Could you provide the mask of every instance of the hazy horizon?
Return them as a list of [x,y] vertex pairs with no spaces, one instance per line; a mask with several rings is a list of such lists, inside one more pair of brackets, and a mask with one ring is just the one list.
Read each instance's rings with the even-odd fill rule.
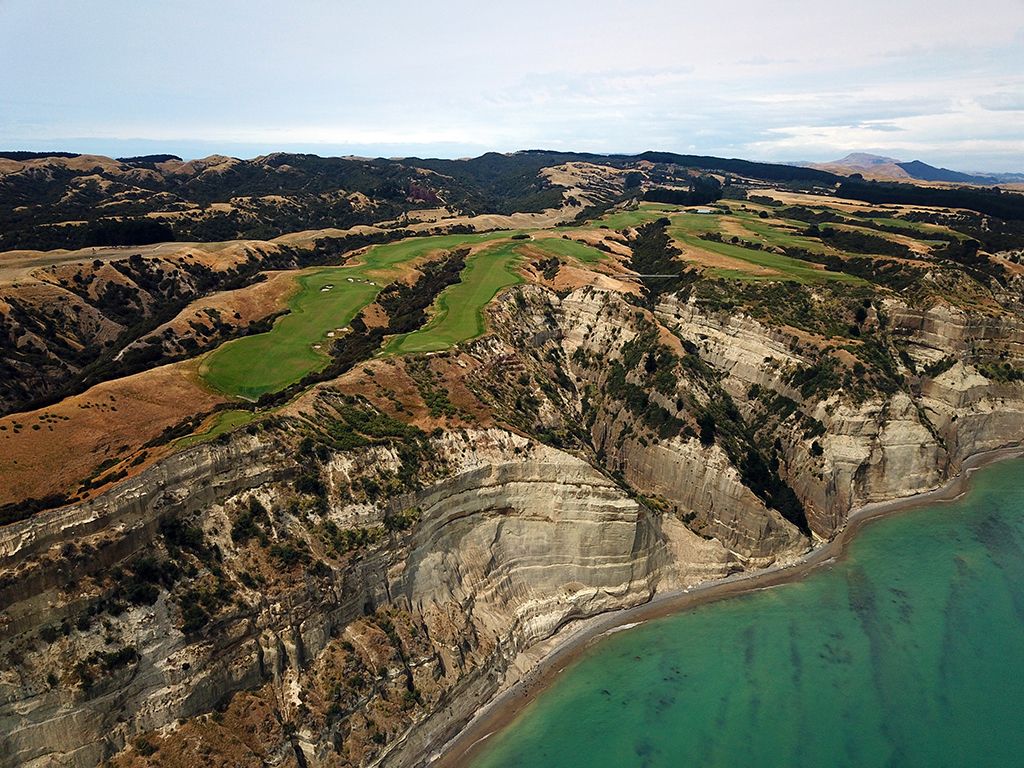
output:
[[[407,152],[390,152],[386,146],[328,146],[313,144],[281,147],[234,145],[231,152],[219,150],[215,144],[200,151],[201,142],[192,141],[174,142],[154,142],[143,139],[127,139],[111,141],[84,139],[79,142],[70,138],[71,143],[87,148],[68,148],[64,146],[0,146],[0,152],[64,153],[115,158],[127,158],[151,155],[175,155],[184,161],[199,160],[213,156],[221,156],[249,160],[277,152],[290,154],[313,155],[326,158],[343,157],[395,160],[410,158],[453,160],[475,158],[488,153],[508,154],[528,151],[579,152],[568,148],[556,150],[543,146],[526,146],[511,150],[495,150],[482,146],[472,152],[459,152],[463,146],[446,153],[442,144],[402,147]],[[864,151],[855,147],[841,157],[777,159],[771,159],[743,156],[735,159],[783,165],[800,165],[810,163],[827,163],[840,160],[852,153],[864,153],[870,155],[887,155],[882,151]],[[1024,160],[1015,168],[949,168],[948,170],[970,173],[1012,174],[1024,173]],[[598,155],[638,155],[644,152],[676,152],[655,146],[640,152],[621,152],[591,153]],[[719,157],[713,153],[691,151],[677,154]],[[906,157],[894,159],[902,163],[922,159]],[[167,146],[179,146],[180,152],[169,151]]]
[[[259,145],[232,145],[227,150],[216,144],[199,141],[157,142],[141,139],[137,140],[69,139],[67,146],[43,142],[38,145],[0,146],[0,152],[57,152],[118,158],[163,154],[174,155],[186,161],[206,158],[212,156],[224,156],[247,160],[277,152],[316,155],[323,157],[356,157],[372,159],[400,159],[416,157],[426,159],[469,159],[493,152],[507,154],[523,151],[585,152],[569,148],[525,147],[514,149],[493,149],[481,146],[473,149],[459,147],[448,150],[442,145],[399,146],[394,148],[380,145],[363,146],[302,144],[276,147]],[[872,154],[891,157],[892,153],[884,150],[864,150],[860,148],[852,148],[839,155],[824,157],[807,157],[787,159],[764,158],[747,155],[728,157],[759,162],[789,165],[833,162],[853,153]],[[1016,167],[985,168],[949,167],[954,171],[985,174],[1024,174],[1024,159]],[[636,155],[647,151],[706,156],[725,156],[697,150],[683,152],[656,147],[645,150],[625,152],[613,150],[591,153],[611,155]],[[900,162],[920,160],[928,162],[920,157],[892,157]],[[930,165],[942,166],[937,162]]]
[[771,162],[825,162],[858,150],[972,172],[1024,172],[1024,1],[980,0],[976,3],[868,0],[842,12],[802,0],[777,7],[740,0],[726,14],[698,3],[639,2],[628,7],[608,2],[519,3],[514,14],[458,0],[439,8],[398,0],[371,7],[306,0],[284,8],[268,2],[174,0],[156,5],[110,0],[89,3],[0,0],[0,24],[12,32],[1,51],[0,150],[79,152],[121,156],[167,152],[189,158],[217,154],[250,157],[274,151],[301,151],[327,155],[460,157],[533,148],[628,155],[648,150],[735,157]]

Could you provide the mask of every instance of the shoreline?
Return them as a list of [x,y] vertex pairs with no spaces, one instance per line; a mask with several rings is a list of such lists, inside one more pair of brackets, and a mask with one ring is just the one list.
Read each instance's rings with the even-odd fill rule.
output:
[[436,768],[453,768],[466,765],[479,754],[489,738],[508,727],[538,695],[550,687],[558,675],[604,637],[615,632],[628,630],[640,624],[730,597],[799,580],[810,574],[816,569],[841,557],[862,526],[871,521],[931,504],[955,501],[967,491],[971,474],[981,468],[997,462],[1024,456],[1024,446],[1018,445],[979,452],[968,457],[961,463],[959,471],[938,488],[911,496],[865,504],[851,512],[845,524],[833,538],[810,550],[790,564],[765,568],[654,595],[649,601],[636,606],[616,610],[579,621],[563,638],[558,638],[560,631],[535,646],[554,640],[554,646],[543,654],[523,676],[482,707],[458,733],[430,755],[423,764]]

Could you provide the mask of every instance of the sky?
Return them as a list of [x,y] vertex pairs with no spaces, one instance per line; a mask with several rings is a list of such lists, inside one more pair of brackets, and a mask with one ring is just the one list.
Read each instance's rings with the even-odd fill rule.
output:
[[218,153],[248,158],[271,151],[300,151],[331,155],[462,157],[493,151],[541,148],[597,152],[671,151],[774,161],[827,161],[859,150],[969,171],[1024,171],[1024,0],[863,0],[846,3],[797,0],[706,2],[651,0],[517,2],[264,0],[0,0],[0,149],[81,151],[116,156],[167,152],[189,158]]

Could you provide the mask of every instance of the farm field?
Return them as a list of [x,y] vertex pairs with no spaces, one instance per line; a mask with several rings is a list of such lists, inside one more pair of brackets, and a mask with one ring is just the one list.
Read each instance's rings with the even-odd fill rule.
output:
[[385,348],[386,353],[396,354],[437,351],[480,335],[484,330],[483,309],[501,289],[522,281],[515,267],[521,257],[518,252],[520,243],[512,242],[482,251],[471,258],[462,273],[460,282],[443,291],[437,301],[434,316],[423,328],[392,340]]
[[399,276],[399,266],[437,251],[484,242],[491,239],[508,237],[510,233],[491,233],[480,235],[452,235],[418,238],[372,247],[356,264],[317,269],[298,276],[299,290],[289,303],[290,312],[278,320],[270,331],[227,342],[212,352],[201,364],[200,373],[205,381],[220,392],[252,400],[266,393],[280,390],[329,363],[330,340],[345,329],[359,311],[373,300],[383,287]]

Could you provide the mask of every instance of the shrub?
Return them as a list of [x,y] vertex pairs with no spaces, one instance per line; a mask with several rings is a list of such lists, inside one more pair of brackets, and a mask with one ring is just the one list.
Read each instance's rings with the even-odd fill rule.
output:
[[294,545],[286,543],[284,544],[276,544],[271,546],[269,552],[281,567],[286,568],[291,568],[308,560],[308,555],[303,551]]
[[383,522],[385,529],[391,532],[406,530],[421,518],[421,510],[417,507],[412,507],[393,514],[386,514]]
[[262,539],[266,537],[259,524],[268,519],[268,512],[259,500],[254,497],[250,497],[247,509],[238,516],[232,524],[231,533],[232,541],[237,544],[242,544],[254,537]]
[[698,418],[698,425],[700,432],[699,438],[702,445],[706,446],[710,446],[714,444],[716,435],[716,421],[714,415],[708,411],[703,411]]

